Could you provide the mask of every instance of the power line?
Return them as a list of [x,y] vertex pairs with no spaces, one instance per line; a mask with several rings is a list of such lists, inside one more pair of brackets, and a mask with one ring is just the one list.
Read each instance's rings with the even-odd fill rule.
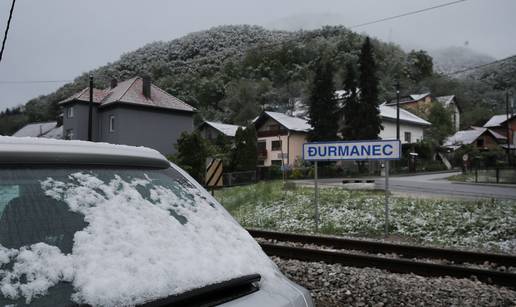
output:
[[444,73],[447,75],[454,75],[477,69],[489,66],[500,63],[501,62],[509,60],[513,58],[516,58],[516,55],[515,55],[502,59],[498,60],[488,63],[470,67],[448,73]]
[[[368,25],[379,23],[412,15],[419,14],[424,12],[441,8],[449,6],[468,1],[469,0],[458,0],[449,2],[438,5],[417,10],[403,13],[393,16],[391,16],[354,25],[348,27],[346,28],[350,29],[361,27]],[[296,41],[300,38],[298,37],[292,39],[284,41],[277,42],[251,47],[248,49],[258,48],[256,49],[261,49],[275,46]]]
[[6,42],[9,29],[12,17],[15,3],[16,0],[13,0],[12,3],[7,24],[5,31],[1,49],[0,52],[0,62],[1,62],[3,54],[5,47]]
[[408,16],[413,15],[432,10],[448,6],[467,1],[468,0],[457,0],[459,1],[454,1],[435,6],[417,10],[404,13],[371,21],[359,24],[353,25],[349,27],[351,29],[365,26],[395,19]]

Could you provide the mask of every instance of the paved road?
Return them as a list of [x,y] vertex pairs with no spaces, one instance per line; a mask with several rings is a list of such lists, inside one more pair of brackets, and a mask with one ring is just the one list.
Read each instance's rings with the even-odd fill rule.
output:
[[[516,185],[493,185],[477,184],[455,183],[444,179],[457,173],[442,173],[440,174],[419,175],[411,176],[390,176],[390,190],[395,193],[402,194],[406,194],[414,196],[437,196],[446,197],[450,196],[454,197],[471,199],[486,198],[490,198],[512,200],[516,200]],[[323,186],[342,186],[342,179],[321,179],[319,183]],[[379,177],[375,179],[375,188],[380,189],[384,189],[384,177]],[[308,181],[304,180],[299,182],[305,184],[313,184],[313,181]]]

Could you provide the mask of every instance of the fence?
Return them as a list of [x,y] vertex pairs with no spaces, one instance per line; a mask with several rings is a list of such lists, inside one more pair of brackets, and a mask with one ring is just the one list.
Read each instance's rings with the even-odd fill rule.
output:
[[488,168],[486,169],[474,169],[467,173],[468,177],[467,181],[472,181],[478,183],[516,183],[516,168]]
[[256,171],[243,171],[239,172],[223,173],[223,185],[226,187],[242,185],[251,184],[256,182],[257,180],[257,176]]

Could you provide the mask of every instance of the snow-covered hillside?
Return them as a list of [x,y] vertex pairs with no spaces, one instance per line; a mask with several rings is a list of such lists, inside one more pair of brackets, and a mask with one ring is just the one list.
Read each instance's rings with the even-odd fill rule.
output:
[[433,58],[435,71],[447,74],[472,67],[489,63],[496,60],[492,57],[485,54],[479,53],[469,48],[463,47],[449,47],[445,48],[428,51]]

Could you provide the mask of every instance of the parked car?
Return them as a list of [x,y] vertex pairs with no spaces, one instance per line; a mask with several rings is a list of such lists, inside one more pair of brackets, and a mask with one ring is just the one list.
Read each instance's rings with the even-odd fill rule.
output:
[[18,306],[89,306],[214,306],[314,306],[307,290],[287,279],[264,253],[255,241],[206,190],[181,169],[168,161],[156,151],[147,148],[74,141],[27,138],[0,137],[0,304]]

